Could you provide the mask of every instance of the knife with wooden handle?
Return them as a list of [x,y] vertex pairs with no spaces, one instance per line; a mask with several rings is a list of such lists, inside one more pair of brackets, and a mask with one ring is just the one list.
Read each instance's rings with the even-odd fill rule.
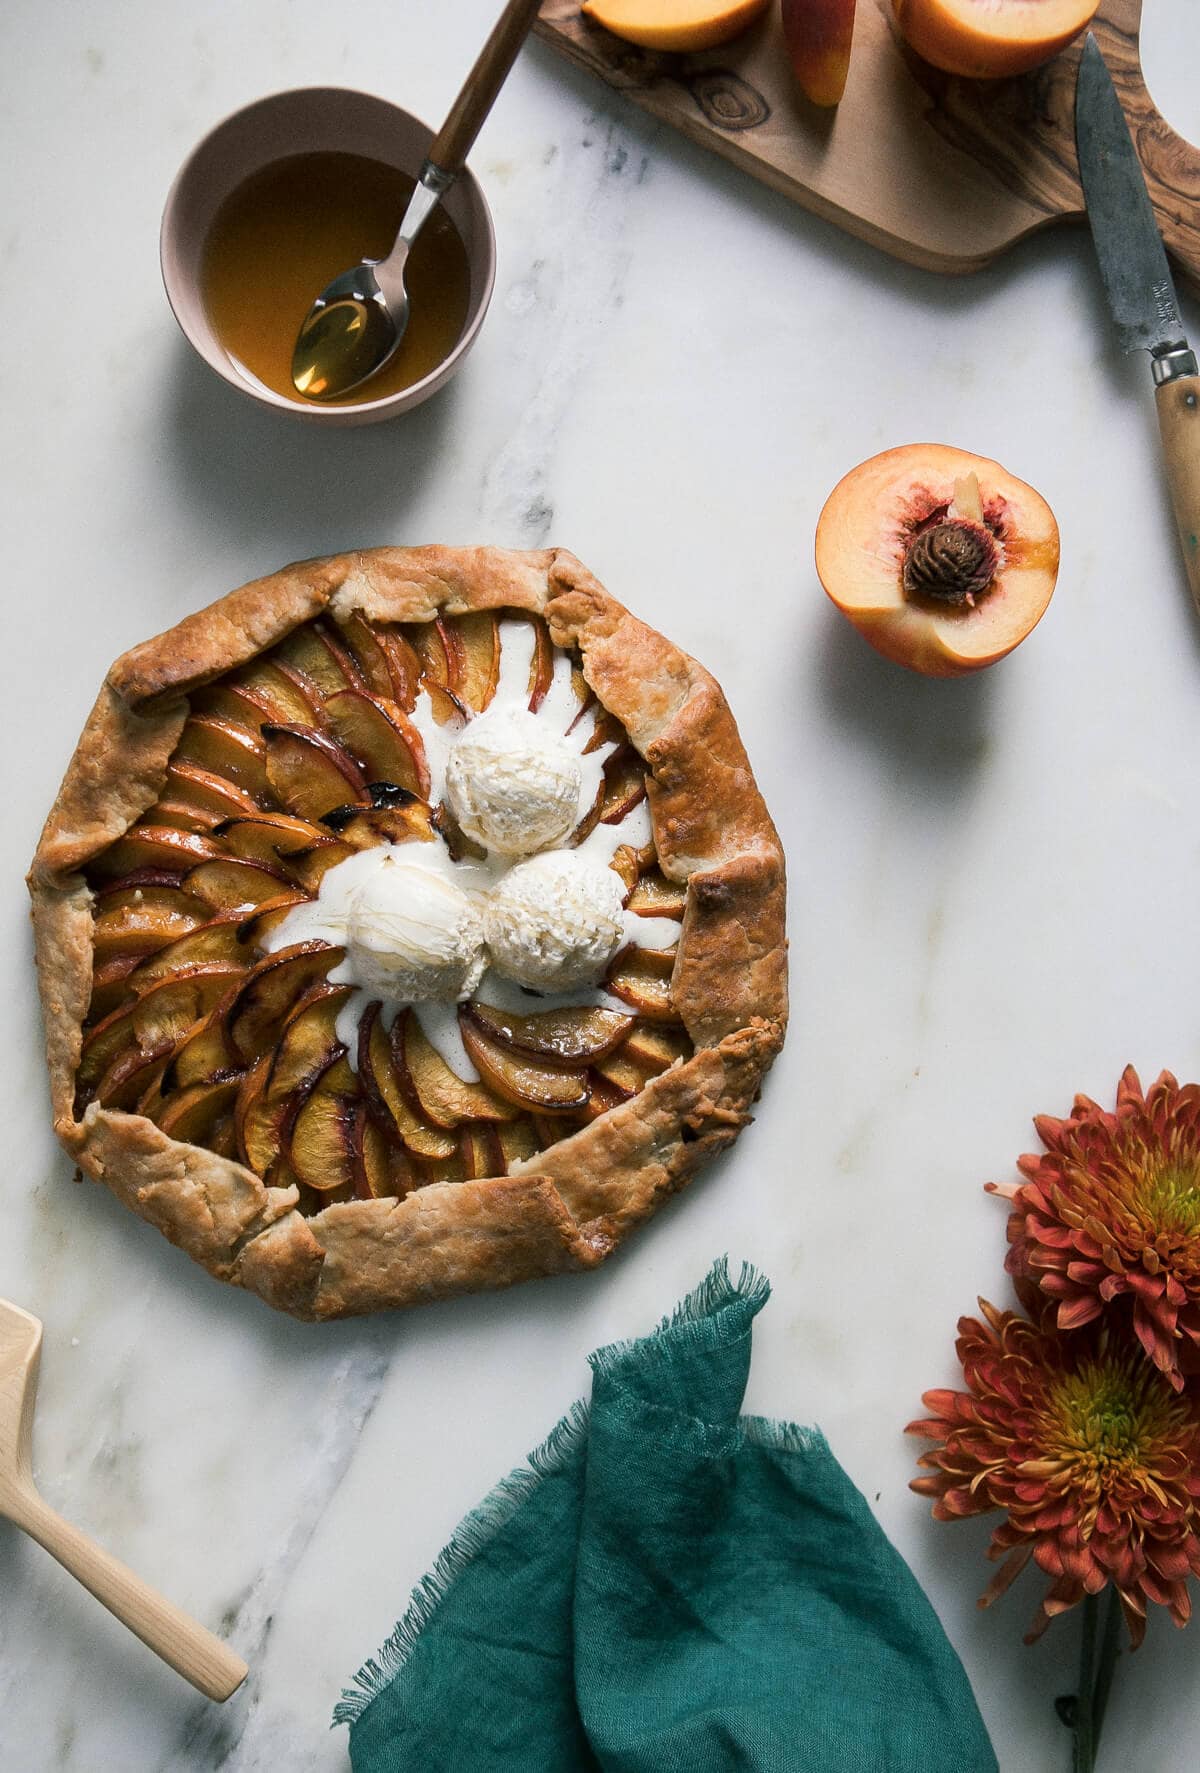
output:
[[1156,389],[1156,403],[1168,483],[1193,599],[1200,611],[1200,376],[1181,321],[1172,278],[1141,168],[1112,79],[1093,36],[1089,33],[1080,61],[1075,100],[1075,133],[1080,171],[1089,220],[1104,287],[1124,350],[1148,350]]

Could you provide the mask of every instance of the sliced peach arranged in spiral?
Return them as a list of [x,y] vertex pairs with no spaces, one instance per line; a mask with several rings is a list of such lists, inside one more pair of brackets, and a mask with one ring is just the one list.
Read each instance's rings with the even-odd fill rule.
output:
[[892,0],[897,26],[911,48],[932,65],[952,74],[981,79],[1006,78],[1029,71],[1049,60],[1082,32],[1097,10],[1098,0]]
[[892,449],[867,460],[842,478],[828,498],[818,520],[815,554],[818,577],[831,600],[877,651],[892,660],[929,676],[956,676],[986,667],[1011,652],[1040,620],[1054,591],[1059,563],[1059,530],[1049,506],[1037,492],[993,461],[949,446],[922,444]]

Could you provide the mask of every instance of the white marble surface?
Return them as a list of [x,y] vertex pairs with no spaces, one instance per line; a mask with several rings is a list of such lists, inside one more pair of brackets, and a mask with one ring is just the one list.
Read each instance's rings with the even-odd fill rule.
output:
[[[111,0],[80,7],[7,0],[2,88],[5,563],[3,701],[8,763],[0,926],[7,954],[0,1116],[7,1133],[0,1291],[46,1319],[35,1455],[45,1496],[240,1648],[253,1665],[248,1687],[224,1709],[199,1701],[30,1544],[0,1525],[0,1764],[14,1773],[342,1770],[346,1735],[327,1726],[340,1685],[378,1644],[462,1513],[539,1438],[585,1385],[587,1350],[648,1325],[723,1251],[760,1262],[776,1286],[757,1333],[750,1406],[819,1425],[924,1584],[967,1666],[1006,1773],[1069,1765],[1050,1699],[1073,1683],[1075,1623],[1022,1648],[1037,1584],[1030,1575],[989,1615],[976,1613],[987,1525],[935,1526],[907,1488],[916,1448],[899,1434],[925,1386],[954,1382],[953,1324],[980,1291],[1003,1299],[1003,1212],[980,1184],[1011,1175],[1035,1111],[1063,1112],[1078,1088],[1108,1100],[1123,1064],[1200,1071],[1196,1006],[1200,636],[1168,523],[1147,374],[1114,351],[1084,231],[1053,230],[967,282],[906,270],[792,208],[531,46],[472,159],[494,207],[501,256],[496,300],[476,352],[455,385],[407,422],[318,436],[240,401],[188,354],[157,283],[156,224],[169,179],[192,142],[227,110],[271,89],[328,82],[369,86],[436,120],[486,29],[495,0],[363,0],[339,13],[316,0],[208,0],[190,8]],[[22,873],[101,674],[116,652],[239,583],[294,558],[356,544],[435,541],[570,546],[623,598],[719,672],[790,856],[795,1020],[755,1128],[601,1273],[380,1321],[306,1329],[214,1283],[96,1187],[76,1188],[50,1136]],[[877,660],[827,606],[810,566],[816,513],[840,473],[878,449],[928,436],[994,455],[1046,492],[1062,521],[1063,576],[1043,626],[1013,658],[973,683],[925,683]],[[1172,1773],[1193,1766],[1195,1643],[1156,1618],[1145,1651],[1121,1667],[1101,1764]],[[1155,0],[1145,54],[1154,87],[1175,123],[1200,141],[1200,111],[1186,78],[1195,0]]]

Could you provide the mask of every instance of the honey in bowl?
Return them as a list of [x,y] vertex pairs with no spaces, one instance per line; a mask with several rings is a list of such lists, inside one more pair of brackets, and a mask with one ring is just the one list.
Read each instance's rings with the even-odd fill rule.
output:
[[[344,152],[320,152],[288,157],[262,168],[234,190],[218,209],[204,247],[201,269],[202,296],[213,330],[234,363],[270,390],[294,402],[304,401],[291,380],[292,355],[300,328],[315,298],[336,276],[363,259],[383,257],[392,246],[415,182],[411,176],[372,158]],[[444,362],[459,340],[468,312],[469,268],[465,248],[451,220],[439,206],[424,225],[407,262],[405,280],[410,300],[409,322],[397,354],[376,374],[341,398],[306,404],[349,405],[380,399],[414,385]]]

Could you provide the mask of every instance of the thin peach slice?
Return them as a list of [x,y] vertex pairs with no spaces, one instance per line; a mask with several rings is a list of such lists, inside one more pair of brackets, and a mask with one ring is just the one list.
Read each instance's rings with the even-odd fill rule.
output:
[[338,635],[361,673],[365,689],[371,694],[389,699],[394,697],[395,689],[387,653],[370,625],[359,612],[351,612],[350,616],[338,618]]
[[291,1011],[312,986],[324,980],[329,972],[345,958],[345,950],[312,940],[275,951],[256,965],[244,980],[227,1013],[227,1038],[242,1064],[251,1064],[272,1046]]
[[185,1037],[176,1047],[163,1080],[164,1093],[218,1080],[242,1069],[242,1062],[228,1043],[223,1003],[219,1002]]
[[388,782],[422,797],[429,796],[430,779],[421,738],[399,706],[351,689],[330,697],[324,708],[334,735],[357,762],[367,782]]
[[360,1081],[369,1109],[382,1129],[417,1155],[427,1157],[448,1157],[454,1154],[457,1144],[452,1133],[427,1121],[415,1106],[415,1095],[405,1069],[403,1076],[398,1073],[392,1044],[381,1020],[381,1005],[375,1002],[366,1006],[359,1023],[358,1068]]
[[237,722],[214,715],[192,715],[185,721],[174,755],[175,761],[189,763],[220,781],[233,784],[255,798],[266,793],[267,785],[264,768],[265,748],[260,734]]
[[282,806],[301,818],[316,822],[331,809],[352,803],[369,804],[365,777],[343,746],[314,728],[287,724],[265,726],[262,733],[266,742],[266,775],[271,791]]
[[221,855],[221,847],[206,836],[165,826],[137,824],[90,863],[90,871],[99,879],[112,879],[144,869],[181,871]]
[[475,1180],[498,1176],[506,1173],[506,1162],[496,1126],[464,1126],[459,1136],[459,1147],[464,1166],[465,1180]]
[[375,637],[387,660],[392,686],[388,694],[405,711],[411,713],[416,701],[421,679],[421,661],[407,638],[396,628],[383,627],[375,631]]
[[258,1061],[241,1079],[234,1110],[234,1119],[238,1149],[243,1161],[260,1176],[264,1176],[281,1154],[284,1122],[292,1111],[292,1101],[287,1096],[269,1103],[266,1094],[266,1084],[273,1059],[268,1055]]
[[279,660],[260,658],[245,666],[230,682],[231,686],[244,690],[258,703],[263,703],[268,711],[258,722],[309,725],[317,721],[322,698],[319,688],[303,673]]
[[693,52],[713,48],[726,43],[746,29],[766,8],[767,0],[584,0],[581,10],[584,16],[629,42],[651,50]]
[[144,1051],[155,1052],[176,1046],[189,1031],[241,977],[241,970],[233,966],[217,963],[195,968],[179,975],[165,977],[136,999],[129,1009],[135,1040]]
[[145,956],[186,934],[209,918],[209,911],[189,894],[174,887],[127,888],[98,900],[93,932],[93,957],[97,966],[117,954]]
[[186,890],[218,913],[257,907],[294,887],[295,881],[281,866],[252,861],[238,856],[226,856],[220,859],[202,863],[185,877]]
[[493,1041],[537,1058],[546,1058],[565,1064],[587,1064],[613,1050],[634,1026],[634,1017],[601,1008],[577,1007],[528,1014],[510,1013],[476,1001],[469,1010],[471,1020]]
[[659,870],[654,869],[639,877],[628,901],[628,909],[642,917],[655,917],[682,918],[686,907],[686,884],[668,880]]
[[627,948],[619,953],[610,967],[604,986],[612,994],[628,1004],[642,1016],[654,1021],[678,1023],[679,1018],[671,1000],[670,982],[675,956],[675,950],[660,950]]
[[429,805],[422,801],[412,801],[407,804],[375,807],[368,809],[338,809],[336,815],[326,815],[326,825],[336,831],[339,842],[357,851],[378,847],[381,843],[432,842],[435,838]]
[[365,689],[366,679],[351,654],[338,638],[321,622],[304,624],[296,628],[276,647],[272,656],[275,661],[294,667],[302,673],[303,678],[316,685],[322,696],[326,698],[348,688]]
[[243,967],[251,961],[241,941],[241,913],[220,913],[146,958],[130,976],[129,985],[134,992],[141,993],[159,978],[170,977],[192,968],[214,964],[226,964]]
[[892,0],[897,26],[911,48],[931,64],[949,73],[980,79],[1006,78],[1021,74],[1048,61],[1082,32],[1097,10],[1098,0]]
[[164,1134],[180,1143],[195,1144],[211,1144],[219,1123],[233,1112],[240,1082],[236,1078],[214,1082],[197,1084],[168,1099],[155,1115],[156,1123]]
[[93,976],[91,996],[88,1011],[88,1024],[94,1027],[127,999],[130,989],[128,982],[131,974],[141,963],[143,956],[135,953],[131,955],[115,954],[97,966]]
[[535,1060],[491,1040],[467,1016],[461,1019],[462,1038],[468,1054],[486,1083],[498,1094],[517,1106],[544,1115],[577,1113],[586,1107],[590,1092],[587,1076],[582,1070],[558,1067],[545,1060]]
[[355,1125],[359,1103],[356,1077],[344,1057],[339,1057],[321,1074],[306,1095],[290,1127],[284,1130],[284,1152],[295,1174],[306,1185],[322,1193],[354,1184],[355,1175]]
[[392,1031],[393,1053],[402,1055],[404,1070],[422,1113],[437,1126],[448,1129],[474,1119],[501,1121],[513,1118],[515,1112],[506,1090],[497,1095],[489,1085],[492,1080],[475,1059],[464,1028],[464,1043],[484,1077],[483,1083],[468,1083],[458,1078],[425,1035],[415,1014],[408,1008],[397,1018]]
[[540,1147],[532,1122],[524,1117],[511,1122],[499,1124],[496,1131],[503,1159],[503,1167],[499,1173],[511,1173],[515,1165],[527,1162],[538,1154]]
[[492,699],[498,679],[500,660],[500,646],[498,620],[490,610],[465,613],[455,618],[454,625],[460,639],[462,651],[462,700],[477,713],[486,708]]
[[886,657],[928,676],[955,676],[986,667],[1012,651],[1040,620],[1053,594],[1059,563],[1059,529],[1045,499],[994,461],[943,445],[912,445],[886,451],[855,468],[837,484],[821,512],[816,535],[816,570],[829,598],[874,647]]
[[336,1032],[337,1017],[354,987],[317,985],[295,1006],[284,1027],[266,1082],[267,1100],[277,1102],[303,1091],[338,1057],[346,1051]]
[[355,853],[355,847],[339,838],[334,838],[290,859],[288,865],[291,872],[310,896],[315,897],[319,894],[320,884],[326,872]]
[[224,818],[253,815],[260,809],[253,794],[227,777],[184,757],[175,756],[168,765],[161,803],[187,808],[194,807],[199,815],[214,813],[214,823]]
[[145,1052],[134,1044],[120,1053],[99,1081],[93,1095],[107,1109],[126,1113],[135,1111],[139,1102],[154,1100],[169,1058],[169,1052]]
[[306,820],[283,814],[256,813],[223,821],[216,832],[233,855],[277,869],[283,857],[332,841],[328,829]]

